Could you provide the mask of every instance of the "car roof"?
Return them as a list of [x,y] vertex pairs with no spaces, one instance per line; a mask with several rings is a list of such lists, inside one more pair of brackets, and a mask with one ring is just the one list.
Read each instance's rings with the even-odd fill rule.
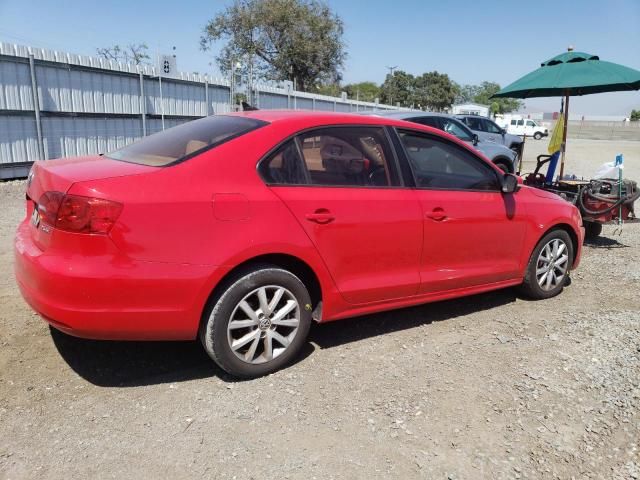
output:
[[[351,122],[355,121],[362,122],[363,116],[356,112],[340,112],[324,111],[302,110],[254,110],[250,111],[225,114],[223,115],[239,116],[256,119],[270,123],[273,123],[290,120],[301,120],[305,119],[316,120],[331,119],[332,121],[343,120],[346,122]],[[375,121],[372,123],[381,123]]]
[[[360,112],[356,113],[316,111],[304,110],[255,110],[244,112],[237,112],[222,115],[240,116],[270,123],[283,125],[287,123],[300,125],[301,124],[315,125],[348,124],[371,125],[386,125],[408,127],[421,130],[432,128],[405,121],[406,119],[415,117],[427,112],[392,112],[392,114],[382,111]],[[437,129],[438,134],[442,133]]]
[[387,118],[391,118],[403,120],[411,118],[428,117],[435,117],[454,118],[453,116],[448,114],[439,112],[421,111],[373,111],[371,112],[364,112],[365,115],[373,115]]

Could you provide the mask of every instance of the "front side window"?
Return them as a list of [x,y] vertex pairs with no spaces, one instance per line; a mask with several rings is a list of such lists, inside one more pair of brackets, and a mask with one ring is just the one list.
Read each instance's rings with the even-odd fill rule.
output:
[[450,134],[455,136],[463,141],[469,142],[473,142],[473,134],[469,131],[467,127],[460,122],[451,118],[443,117],[441,118],[442,126],[442,130]]
[[462,148],[445,141],[432,137],[406,131],[398,133],[404,146],[418,187],[434,189],[467,190],[498,190],[497,178],[495,172],[481,160],[477,158]]
[[528,120],[527,122],[527,126],[531,126],[532,127],[537,125],[532,121]]
[[400,185],[392,159],[392,154],[383,129],[378,127],[327,127],[303,133],[286,143],[273,154],[261,163],[260,170],[264,179],[269,183],[275,184],[366,187],[387,187]]
[[267,123],[251,118],[219,115],[221,116],[211,116],[189,122],[149,136],[118,150],[106,154],[107,158],[151,166],[166,166],[175,162],[205,151],[227,141],[247,133]]
[[502,131],[494,122],[484,119],[483,118],[482,122],[485,127],[485,131],[489,133],[496,134],[500,134],[503,132]]

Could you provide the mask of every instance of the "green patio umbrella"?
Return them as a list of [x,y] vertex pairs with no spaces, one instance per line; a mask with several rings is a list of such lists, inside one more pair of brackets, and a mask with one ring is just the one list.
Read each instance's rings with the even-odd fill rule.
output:
[[494,97],[527,98],[560,96],[565,97],[564,104],[564,129],[561,155],[560,179],[564,170],[569,100],[569,96],[583,95],[606,92],[640,90],[640,71],[614,63],[600,60],[598,56],[574,51],[570,46],[568,51],[543,62],[540,67],[499,91]]

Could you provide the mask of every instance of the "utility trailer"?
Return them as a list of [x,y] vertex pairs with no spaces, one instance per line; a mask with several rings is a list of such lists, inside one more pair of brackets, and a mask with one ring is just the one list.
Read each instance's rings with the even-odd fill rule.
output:
[[534,187],[553,192],[575,205],[581,213],[585,230],[585,237],[589,239],[597,237],[601,233],[603,224],[614,224],[622,226],[623,223],[636,223],[640,221],[634,211],[634,203],[640,196],[640,192],[635,181],[624,179],[561,180],[546,182],[546,175],[540,173],[540,168],[551,161],[552,155],[538,155],[536,169],[524,177],[524,184]]

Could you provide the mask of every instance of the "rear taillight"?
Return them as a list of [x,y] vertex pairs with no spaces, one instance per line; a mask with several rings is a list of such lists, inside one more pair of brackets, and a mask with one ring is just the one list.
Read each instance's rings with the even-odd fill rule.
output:
[[38,209],[40,220],[58,229],[76,233],[101,234],[107,234],[114,225],[122,210],[122,204],[109,200],[73,195],[50,191],[43,194],[38,203]]
[[48,224],[55,227],[57,215],[61,201],[64,197],[64,194],[60,192],[50,191],[44,193],[40,198],[37,204],[37,208],[40,219],[40,221]]

